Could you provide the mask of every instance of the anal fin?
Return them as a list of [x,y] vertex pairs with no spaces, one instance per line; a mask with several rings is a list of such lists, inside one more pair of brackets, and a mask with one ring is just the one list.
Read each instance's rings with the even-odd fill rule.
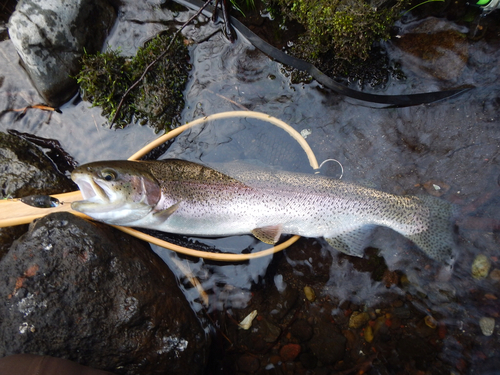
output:
[[257,228],[253,229],[251,232],[256,238],[265,243],[270,244],[275,244],[279,239],[281,235],[282,231],[282,224]]
[[354,229],[350,231],[337,235],[333,237],[325,238],[329,245],[337,250],[342,252],[348,255],[360,257],[364,257],[364,250],[369,243],[371,234],[375,226],[371,225],[367,225],[360,228]]

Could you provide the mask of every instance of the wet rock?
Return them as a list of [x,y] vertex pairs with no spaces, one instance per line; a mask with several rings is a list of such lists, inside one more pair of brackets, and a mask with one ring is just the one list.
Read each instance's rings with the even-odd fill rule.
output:
[[252,373],[256,372],[259,368],[260,367],[260,363],[259,359],[254,356],[248,355],[244,355],[240,357],[239,356],[237,363],[238,368],[241,372],[248,373]]
[[[435,349],[425,340],[418,337],[403,337],[398,343],[397,347],[395,348],[400,357],[402,361],[412,360],[423,365],[424,361],[422,361],[423,357],[427,361],[436,354]],[[425,370],[424,368],[419,366],[419,370]]]
[[251,328],[253,320],[255,319],[258,314],[257,310],[254,310],[249,314],[239,323],[239,327],[245,330],[247,330]]
[[304,292],[305,296],[308,301],[313,302],[316,300],[316,294],[313,288],[309,286],[305,286],[304,288]]
[[266,301],[264,302],[267,306],[272,308],[270,315],[275,322],[279,322],[289,313],[292,308],[294,308],[299,298],[299,293],[295,288],[288,287],[281,293],[275,288],[272,289],[266,297]]
[[49,104],[57,107],[65,102],[75,94],[77,89],[75,77],[80,68],[80,60],[85,48],[88,53],[99,51],[116,17],[114,9],[104,0],[93,1],[89,0],[81,0],[69,2],[62,0],[21,0],[17,5],[16,10],[10,18],[8,27],[10,37],[21,59],[22,63],[40,94]]
[[480,280],[485,278],[488,276],[490,268],[491,268],[491,263],[490,259],[486,256],[482,254],[478,254],[472,263],[471,270],[472,275],[475,279]]
[[297,344],[289,344],[285,345],[281,348],[279,353],[280,353],[281,360],[284,362],[293,361],[300,354],[301,350],[301,346]]
[[351,314],[349,321],[349,328],[359,328],[367,323],[370,319],[369,313],[356,311]]
[[58,173],[49,159],[37,148],[30,143],[15,136],[0,132],[0,172],[0,184],[1,188],[0,193],[0,198],[15,197],[21,197],[34,194],[52,194],[65,192],[75,190],[77,188],[70,179]]
[[[0,132],[0,198],[16,198],[36,194],[52,194],[65,192],[75,190],[77,188],[70,179],[59,173],[50,160],[37,147],[26,141],[15,136]],[[21,224],[20,226],[0,228],[0,260],[8,250],[14,239],[18,238],[27,230],[27,226]]]
[[403,319],[407,319],[411,317],[411,313],[407,306],[400,306],[402,307],[398,307],[394,308],[393,313],[394,317],[396,318]]
[[449,191],[450,187],[447,183],[441,181],[433,180],[429,180],[423,184],[424,189],[430,194],[434,196],[440,197],[441,196]]
[[436,328],[438,324],[437,322],[432,316],[428,315],[424,318],[425,325],[432,329],[434,329]]
[[0,348],[0,357],[17,353],[50,355],[71,360],[81,364],[121,374],[150,374],[154,373],[187,374],[201,373],[204,368],[208,342],[204,332],[177,285],[174,277],[164,263],[144,243],[101,224],[96,224],[67,213],[56,213],[35,221],[27,233],[14,243],[9,252],[0,263],[0,339],[3,344]]
[[374,337],[374,333],[372,327],[368,325],[365,329],[364,332],[364,338],[366,342],[370,343],[373,341]]
[[313,354],[324,364],[333,364],[343,359],[345,352],[347,338],[331,329],[334,327],[321,327],[314,333],[313,337],[309,343],[309,346]]
[[458,77],[464,68],[468,58],[468,47],[466,35],[460,32],[451,22],[431,17],[422,21],[409,26],[400,37],[394,40],[394,44],[406,53],[402,54],[403,64],[423,76],[431,76],[443,80],[451,80]]
[[495,281],[496,282],[500,282],[500,269],[495,268],[495,269],[492,270],[489,276],[491,280]]
[[8,227],[4,227],[0,228],[0,261],[8,251],[13,241],[19,237],[27,231],[28,225],[17,225],[19,226]]
[[279,337],[281,333],[281,328],[274,324],[264,317],[260,320],[259,320],[256,326],[259,332],[263,337],[263,340],[268,343],[272,343],[276,341]]
[[291,331],[292,335],[300,341],[298,342],[305,342],[309,340],[312,336],[313,334],[313,329],[311,325],[305,320],[303,319],[299,319],[292,324]]
[[493,334],[495,326],[495,319],[490,317],[481,317],[479,321],[479,325],[484,336],[490,336]]
[[312,353],[302,353],[299,358],[300,361],[304,368],[308,369],[312,369],[316,368],[318,360],[317,359]]
[[38,375],[65,374],[96,375],[113,375],[113,373],[82,366],[73,362],[63,359],[46,356],[40,356],[28,354],[19,354],[15,355],[9,356],[0,359],[0,374],[19,375]]

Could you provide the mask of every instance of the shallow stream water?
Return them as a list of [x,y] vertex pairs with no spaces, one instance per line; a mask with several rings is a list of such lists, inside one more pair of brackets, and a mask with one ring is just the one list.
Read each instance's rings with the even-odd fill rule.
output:
[[[404,108],[385,108],[340,96],[316,83],[293,84],[281,65],[260,52],[241,37],[231,44],[206,17],[200,16],[195,24],[186,28],[183,36],[196,42],[190,46],[192,70],[185,92],[186,105],[182,115],[183,123],[218,112],[246,109],[265,113],[285,121],[305,137],[319,161],[337,159],[321,169],[323,174],[338,178],[342,164],[344,180],[396,194],[434,194],[455,203],[476,220],[458,218],[458,249],[453,267],[449,269],[428,258],[396,234],[381,229],[375,236],[372,245],[380,251],[388,270],[403,275],[404,282],[387,283],[366,270],[360,261],[329,251],[324,243],[315,239],[303,240],[295,247],[319,253],[301,260],[285,254],[286,262],[296,268],[305,267],[325,281],[316,296],[333,301],[325,315],[334,317],[355,307],[361,310],[392,303],[395,295],[403,299],[410,295],[418,299],[421,312],[436,318],[438,326],[448,328],[437,347],[443,355],[438,358],[449,373],[475,373],[481,361],[499,356],[500,289],[500,248],[498,226],[500,219],[500,98],[500,29],[488,31],[482,39],[466,41],[466,61],[462,64],[450,56],[454,76],[443,82],[420,67],[414,56],[390,44],[386,47],[390,55],[407,63],[402,65],[407,80],[391,79],[385,88],[368,88],[370,92],[387,94],[424,92],[470,84],[475,88],[459,96],[431,104]],[[109,159],[125,159],[158,136],[147,126],[131,125],[121,130],[109,129],[99,110],[76,97],[61,108],[62,114],[30,109],[25,113],[11,111],[0,116],[0,131],[11,129],[57,140],[80,163]],[[293,139],[280,130],[261,121],[242,119],[210,123],[182,134],[163,155],[208,163],[244,159],[293,171],[312,172],[306,157]],[[155,251],[176,271],[178,262],[183,262],[201,282],[210,297],[209,312],[244,309],[251,300],[255,286],[272,282],[280,291],[284,288],[281,275],[270,272],[271,257],[258,259],[242,264],[222,264],[180,257],[170,251],[155,247]],[[145,41],[170,25],[183,23],[192,12],[173,12],[150,1],[140,5],[130,4],[122,8],[115,27],[107,42],[111,48],[120,48],[124,54],[131,54]],[[19,63],[10,40],[0,41],[0,112],[42,102]],[[186,239],[225,251],[238,252],[250,248],[256,251],[267,248],[249,235],[226,239]],[[472,276],[471,265],[480,253],[492,263],[488,276],[479,280]],[[183,282],[184,292],[196,311],[204,309],[196,289]],[[486,337],[479,326],[480,319],[486,317],[495,319],[494,333]],[[313,262],[320,257],[332,257],[328,267],[320,267]],[[418,327],[407,328],[407,334],[420,335]],[[400,25],[402,32],[413,24],[408,20]],[[300,285],[301,272],[297,271],[294,276]]]

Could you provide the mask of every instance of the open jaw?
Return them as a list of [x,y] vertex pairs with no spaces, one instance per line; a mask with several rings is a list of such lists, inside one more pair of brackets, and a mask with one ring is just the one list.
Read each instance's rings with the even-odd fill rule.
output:
[[95,182],[93,178],[89,176],[84,175],[82,176],[75,176],[73,179],[78,186],[82,194],[83,198],[85,202],[100,203],[110,203],[110,197],[106,192],[99,184]]

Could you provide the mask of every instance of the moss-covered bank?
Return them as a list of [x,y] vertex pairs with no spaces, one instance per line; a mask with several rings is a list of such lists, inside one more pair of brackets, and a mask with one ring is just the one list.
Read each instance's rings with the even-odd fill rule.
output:
[[[154,65],[144,77],[139,85],[128,94],[115,120],[114,126],[123,127],[133,122],[150,125],[157,132],[178,125],[180,112],[184,106],[183,93],[190,68],[188,61],[189,57],[187,48],[181,39],[177,38],[170,47],[167,54]],[[120,55],[119,51],[110,51],[93,55],[85,54],[82,60],[83,66],[77,78],[83,98],[94,105],[102,108],[102,114],[111,121],[116,113],[120,100],[129,87],[141,77],[147,66],[155,60],[162,52],[166,50],[171,40],[171,35],[159,35],[138,50],[136,56],[129,58]]]
[[273,0],[274,3],[288,19],[298,21],[307,31],[298,43],[309,45],[310,58],[316,58],[322,54],[331,53],[337,58],[352,61],[357,59],[366,60],[369,56],[370,50],[374,42],[383,39],[388,39],[391,27],[398,18],[403,7],[407,4],[407,0],[397,0],[390,5],[382,5],[376,6],[361,0]]

